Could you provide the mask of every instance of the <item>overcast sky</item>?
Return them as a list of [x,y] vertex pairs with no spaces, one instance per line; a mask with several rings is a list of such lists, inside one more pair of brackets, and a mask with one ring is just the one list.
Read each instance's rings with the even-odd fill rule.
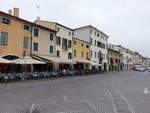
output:
[[39,15],[42,20],[47,20],[57,22],[72,28],[74,28],[87,25],[92,25],[96,27],[105,33],[110,36],[109,42],[113,44],[123,45],[123,46],[128,48],[132,50],[140,52],[143,56],[147,56],[150,57],[150,4],[150,0],[3,0],[0,4],[0,10],[6,12],[14,7],[16,7],[20,9],[20,17],[28,20],[33,21],[35,20],[38,14],[37,11],[38,13],[37,8],[36,8],[38,4],[40,7]]

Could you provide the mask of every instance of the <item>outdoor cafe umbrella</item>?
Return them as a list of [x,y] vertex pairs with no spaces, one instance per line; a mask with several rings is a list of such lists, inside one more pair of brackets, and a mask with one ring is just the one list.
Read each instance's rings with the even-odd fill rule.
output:
[[23,58],[19,58],[15,60],[12,61],[16,64],[45,64],[45,62],[39,61],[32,58],[28,56],[27,56]]
[[13,62],[5,59],[1,57],[0,58],[0,64],[12,64]]

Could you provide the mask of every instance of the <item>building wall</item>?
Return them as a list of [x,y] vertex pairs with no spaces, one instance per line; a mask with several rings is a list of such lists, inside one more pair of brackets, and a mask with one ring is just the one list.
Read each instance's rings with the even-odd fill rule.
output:
[[[57,25],[56,28],[57,30],[59,27],[59,30],[56,35],[57,37],[61,37],[61,45],[56,45],[56,50],[60,51],[60,57],[66,59],[68,59],[68,53],[72,53],[72,49],[73,50],[71,46],[71,48],[67,48],[67,50],[62,49],[62,45],[63,47],[62,42],[62,38],[67,39],[67,43],[69,40],[72,42],[73,35],[73,31],[59,25]],[[70,32],[71,35],[69,35]]]
[[[75,59],[81,59],[89,60],[90,56],[90,48],[89,44],[76,40],[74,40],[73,43],[73,54],[74,52],[73,57]],[[74,50],[76,50],[76,57],[74,51]],[[86,47],[88,44],[89,48]],[[83,58],[82,55],[82,51],[83,53]],[[88,52],[88,57],[87,55]],[[83,43],[83,47],[82,45]],[[75,43],[76,43],[76,44],[75,45]],[[88,58],[89,59],[87,59],[87,58]]]
[[[56,34],[53,32],[37,27],[35,27],[32,29],[37,28],[39,31],[39,37],[35,37],[33,34],[32,45],[32,54],[46,55],[51,56],[55,56],[56,52]],[[38,51],[34,51],[33,48],[33,43],[35,42],[39,44],[39,50]],[[50,53],[49,51],[49,47],[52,46],[54,47],[53,52],[54,53]],[[50,40],[50,33],[54,34],[53,35],[53,40]]]
[[90,28],[86,27],[88,28],[82,29],[75,29],[74,32],[74,37],[87,42],[91,42],[90,39]]
[[[67,48],[67,50],[64,50],[62,47],[62,38],[67,39],[67,41],[70,40],[72,41],[73,35],[73,30],[70,29],[64,26],[53,22],[41,21],[36,21],[37,24],[41,25],[46,27],[57,31],[56,36],[56,37],[60,37],[61,39],[61,45],[57,45],[56,43],[56,52],[59,51],[60,53],[60,57],[66,59],[68,59],[68,54],[73,52],[71,51],[73,50],[71,46],[71,48]],[[70,34],[72,35],[69,35]]]
[[122,70],[123,66],[122,68],[122,62],[123,58],[122,60],[123,56],[119,51],[115,51],[112,49],[108,49],[108,60],[109,70],[111,71],[115,70],[118,71]]
[[142,57],[139,53],[135,52],[134,55],[134,65],[142,65]]
[[[102,65],[102,69],[104,69],[104,64],[107,63],[107,49],[108,37],[101,32],[97,29],[91,26],[87,26],[83,27],[75,29],[74,34],[75,32],[75,38],[77,38],[91,43],[90,50],[91,48],[91,61],[93,61],[93,62],[98,64],[100,63],[99,60],[98,53],[101,52],[104,59],[103,58]],[[98,47],[97,43],[98,41],[104,44],[105,44],[105,48],[99,47]],[[95,41],[96,39],[96,43],[95,45]],[[95,57],[95,53],[96,51],[96,55]]]
[[[0,14],[0,17],[4,17],[10,20],[10,25],[8,25],[0,23],[0,32],[7,32],[8,34],[8,46],[0,46],[0,56],[9,55],[11,54],[19,56],[23,56],[23,51],[25,50],[26,52],[26,56],[30,56],[31,52],[30,50],[31,46],[30,47],[31,43],[31,38],[32,36],[31,31],[27,31],[23,29],[23,25],[25,24],[30,25],[30,24],[24,22],[11,17]],[[24,41],[24,37],[28,37],[29,39],[28,45],[28,49],[25,49],[23,47]]]

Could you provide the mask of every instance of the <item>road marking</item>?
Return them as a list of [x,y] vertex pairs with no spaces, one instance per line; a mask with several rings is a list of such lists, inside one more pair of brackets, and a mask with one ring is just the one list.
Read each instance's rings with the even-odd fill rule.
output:
[[71,113],[84,112],[88,112],[88,110],[79,110],[77,111],[72,111],[60,112],[57,113]]
[[146,88],[145,87],[144,91],[143,91],[145,95],[148,95],[149,93],[148,89]]
[[127,100],[119,90],[111,85],[110,85],[120,96],[124,101],[126,101],[127,104],[129,109],[132,113],[136,113],[135,112],[128,100]]
[[113,104],[114,112],[117,113],[117,111],[115,103],[112,95],[110,91],[106,88],[106,89],[110,96]]
[[30,111],[30,113],[32,113],[34,109],[35,104],[32,104]]
[[92,109],[96,112],[97,111],[95,106],[88,101],[90,100],[85,100]]
[[67,98],[64,94],[63,97],[65,102],[69,102],[67,99]]

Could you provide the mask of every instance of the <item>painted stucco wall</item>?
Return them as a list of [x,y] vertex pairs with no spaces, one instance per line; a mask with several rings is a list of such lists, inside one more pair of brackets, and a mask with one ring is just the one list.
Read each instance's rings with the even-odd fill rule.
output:
[[[8,34],[8,46],[0,46],[0,56],[3,56],[12,54],[18,56],[23,56],[23,51],[27,52],[26,53],[26,56],[30,56],[31,52],[30,50],[31,46],[31,31],[24,30],[23,27],[24,24],[31,25],[29,24],[24,22],[16,19],[12,18],[9,17],[4,15],[0,15],[0,17],[4,17],[10,20],[10,25],[8,25],[0,23],[0,32],[7,32]],[[29,39],[28,45],[28,49],[24,49],[23,47],[24,41],[24,37],[28,37]]]
[[[37,28],[39,31],[39,37],[34,37],[34,36],[33,34],[32,43],[32,52],[33,54],[46,55],[51,56],[55,56],[56,48],[55,44],[56,46],[56,34],[50,31],[36,27],[33,28]],[[35,42],[39,44],[39,50],[37,51],[33,51],[33,43]],[[55,52],[51,53],[49,51],[49,47],[52,46],[54,47],[54,50],[53,51]],[[52,33],[54,37],[53,36],[53,41],[51,40],[50,39],[50,33]]]

